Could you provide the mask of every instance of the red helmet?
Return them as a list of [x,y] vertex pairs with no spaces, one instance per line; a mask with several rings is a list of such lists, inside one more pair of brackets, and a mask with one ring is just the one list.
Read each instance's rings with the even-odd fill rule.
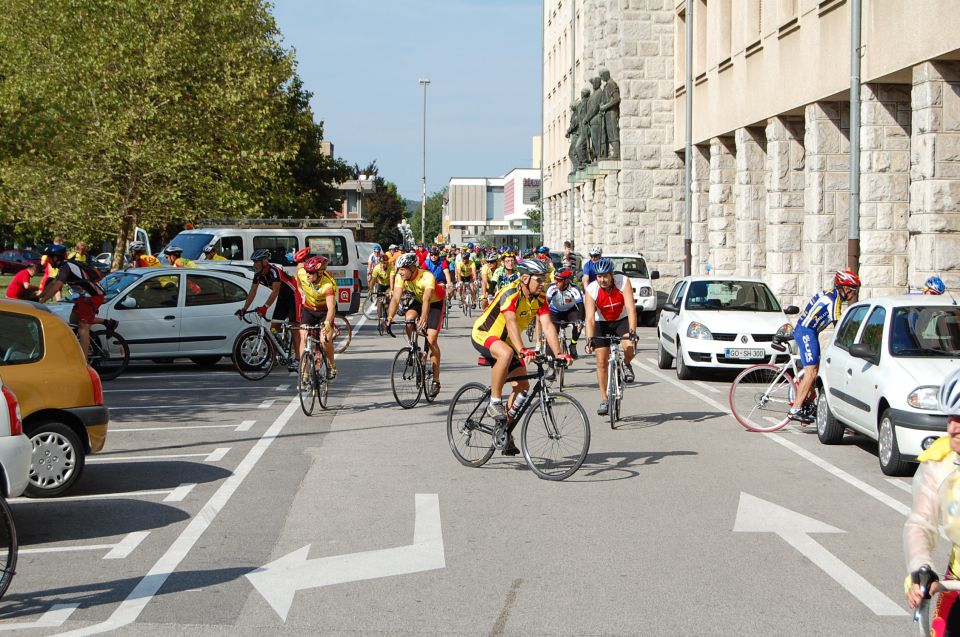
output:
[[834,287],[846,287],[857,288],[861,287],[861,281],[859,277],[849,269],[841,271],[837,271],[834,278]]
[[303,262],[307,260],[309,256],[309,247],[304,247],[297,251],[294,256],[294,262],[299,263]]
[[328,262],[327,256],[315,256],[306,260],[304,264],[304,268],[306,272],[311,273],[318,272],[321,268],[325,268]]
[[572,278],[573,274],[573,269],[565,267],[559,270],[555,274],[555,279],[568,279]]

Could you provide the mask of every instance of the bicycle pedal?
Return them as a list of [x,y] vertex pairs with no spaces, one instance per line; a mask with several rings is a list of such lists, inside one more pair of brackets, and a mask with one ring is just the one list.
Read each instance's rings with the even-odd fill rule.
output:
[[494,445],[496,449],[502,451],[506,446],[508,440],[508,436],[505,424],[503,425],[498,424],[494,429],[493,438]]

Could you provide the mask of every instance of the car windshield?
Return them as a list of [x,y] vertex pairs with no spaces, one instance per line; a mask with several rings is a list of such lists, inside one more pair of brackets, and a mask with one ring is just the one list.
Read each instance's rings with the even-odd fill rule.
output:
[[196,260],[200,258],[203,248],[210,244],[214,239],[213,234],[199,233],[193,233],[181,232],[174,237],[166,247],[175,246],[182,248],[183,252],[182,256],[187,259]]
[[960,308],[949,306],[910,306],[896,308],[893,315],[889,345],[890,353],[896,357],[960,357]]
[[[125,271],[118,271],[107,274],[100,282],[105,291],[105,299],[109,300],[128,287],[135,281],[139,279],[142,275],[132,273]],[[71,293],[64,297],[64,302],[74,302],[80,295],[71,290]]]
[[685,309],[692,310],[751,311],[756,312],[780,312],[781,308],[777,300],[767,286],[761,282],[728,280],[703,280],[691,282],[685,305]]
[[629,257],[610,257],[610,260],[614,263],[614,271],[621,272],[628,277],[633,278],[650,278],[645,261],[641,258]]
[[26,250],[22,252],[23,258],[33,260],[40,260],[41,256],[39,253]]

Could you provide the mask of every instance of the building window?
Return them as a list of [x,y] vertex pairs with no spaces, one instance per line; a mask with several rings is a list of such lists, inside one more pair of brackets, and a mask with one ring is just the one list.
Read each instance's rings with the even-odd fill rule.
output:
[[797,17],[797,0],[778,0],[778,12],[777,16],[778,20],[778,25],[781,25]]
[[676,64],[674,76],[678,87],[685,86],[686,44],[686,14],[684,10],[678,12],[676,21],[675,42],[676,42],[674,59]]
[[746,14],[744,22],[745,28],[745,45],[748,47],[761,38],[762,30],[762,0],[746,0]]
[[706,72],[707,66],[707,51],[709,44],[707,22],[708,12],[707,0],[697,0],[695,4],[694,13],[694,75],[697,76]]
[[732,0],[716,0],[712,5],[716,13],[713,32],[716,34],[715,50],[714,52],[716,63],[723,66],[725,62],[731,58],[731,24]]

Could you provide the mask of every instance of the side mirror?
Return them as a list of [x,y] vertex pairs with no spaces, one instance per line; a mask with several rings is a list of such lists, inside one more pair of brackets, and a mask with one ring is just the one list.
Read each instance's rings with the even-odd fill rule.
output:
[[677,314],[679,313],[679,308],[675,304],[667,302],[662,307],[662,311],[665,311]]
[[800,308],[796,306],[791,305],[784,309],[784,315],[795,315],[800,313]]
[[872,348],[868,345],[860,343],[858,344],[851,345],[849,351],[850,355],[856,358],[864,360],[877,365],[877,358]]
[[131,296],[127,296],[120,302],[120,306],[125,309],[136,309],[138,306],[136,299]]
[[660,274],[659,271],[655,270],[650,273],[650,278],[651,280],[655,280],[660,278]]

